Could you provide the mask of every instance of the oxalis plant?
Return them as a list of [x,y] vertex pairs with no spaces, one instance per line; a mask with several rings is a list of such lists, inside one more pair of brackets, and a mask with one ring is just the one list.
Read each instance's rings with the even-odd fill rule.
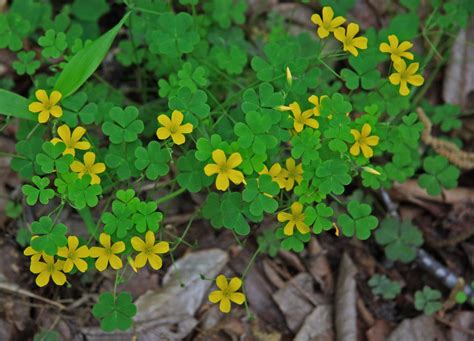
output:
[[[405,7],[380,32],[371,27],[363,31],[357,23],[345,17],[352,1],[338,1],[336,7],[325,6],[311,17],[314,32],[289,35],[284,19],[276,15],[269,16],[267,33],[244,31],[248,3],[243,0],[181,0],[172,7],[170,1],[116,1],[124,16],[113,27],[100,36],[98,19],[110,10],[107,1],[76,0],[53,14],[49,1],[15,1],[0,17],[0,46],[17,53],[13,67],[18,74],[32,79],[26,98],[9,90],[13,85],[5,79],[0,80],[0,111],[4,116],[4,125],[17,124],[16,152],[11,156],[11,166],[24,181],[22,201],[27,205],[43,205],[40,216],[29,222],[12,203],[8,211],[26,225],[16,237],[31,261],[30,268],[39,287],[70,285],[72,278],[99,271],[115,272],[114,291],[102,293],[91,311],[105,331],[130,329],[137,310],[128,291],[117,292],[117,285],[146,266],[162,272],[163,257],[169,257],[184,240],[192,221],[181,237],[163,233],[162,221],[167,214],[158,207],[171,199],[190,201],[190,193],[200,193],[205,199],[191,219],[206,219],[214,230],[230,229],[240,245],[254,237],[260,246],[241,277],[227,278],[223,275],[202,279],[216,281],[209,298],[225,314],[235,305],[246,305],[245,277],[258,253],[274,255],[281,249],[300,253],[311,238],[323,233],[362,240],[370,239],[379,224],[372,205],[359,198],[346,199],[354,188],[377,190],[414,177],[432,196],[457,185],[458,168],[430,149],[420,155],[420,137],[424,127],[414,110],[422,104],[445,133],[457,126],[451,121],[444,123],[443,108],[430,106],[421,100],[434,78],[424,79],[424,70],[449,47],[456,32],[465,25],[473,6],[461,1],[430,1],[431,13],[421,27],[417,11],[418,1],[401,1]],[[411,223],[386,220],[376,237],[391,260],[413,261],[416,248],[423,243],[421,235]],[[66,206],[78,212],[88,231],[79,231],[60,220]],[[96,72],[105,58],[117,68],[109,82]],[[422,36],[432,45],[424,55],[413,48],[413,39]],[[151,194],[158,189],[167,194],[157,197]],[[142,191],[144,184],[152,184],[152,190]],[[120,82],[131,85],[127,91]]]

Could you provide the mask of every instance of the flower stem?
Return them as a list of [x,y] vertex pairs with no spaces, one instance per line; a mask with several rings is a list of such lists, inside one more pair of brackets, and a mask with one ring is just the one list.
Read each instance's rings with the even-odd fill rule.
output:
[[154,202],[158,205],[168,201],[178,196],[184,192],[185,192],[186,189],[185,188],[181,188],[177,190],[164,196]]

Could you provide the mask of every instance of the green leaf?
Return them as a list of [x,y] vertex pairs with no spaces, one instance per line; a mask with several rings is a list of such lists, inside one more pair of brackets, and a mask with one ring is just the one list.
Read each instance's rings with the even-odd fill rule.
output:
[[281,245],[281,240],[277,237],[275,232],[271,229],[268,229],[263,232],[263,234],[258,236],[257,238],[257,242],[259,246],[260,251],[266,253],[271,257],[275,257],[280,249]]
[[92,43],[78,52],[66,65],[57,80],[54,89],[60,92],[64,98],[69,96],[82,86],[85,82],[94,72],[100,64],[109,50],[115,37],[126,20],[128,19],[129,13],[127,13],[116,26],[115,26]]
[[28,110],[29,103],[28,99],[24,98],[24,97],[9,91],[0,88],[0,109],[1,107],[0,115],[11,116],[22,119],[29,120],[36,120],[36,116]]
[[348,214],[343,214],[338,217],[337,222],[340,227],[341,227],[343,235],[349,237],[356,236],[360,240],[366,240],[370,237],[371,231],[376,228],[378,223],[378,219],[370,214],[372,210],[370,206],[366,204],[363,204],[358,201],[350,201],[347,206]]
[[369,286],[372,288],[372,293],[375,295],[381,296],[385,299],[394,299],[401,291],[401,287],[399,283],[395,281],[390,280],[387,276],[378,274],[374,274],[368,282]]
[[140,172],[135,168],[135,163],[136,159],[135,155],[133,151],[137,148],[141,146],[141,140],[137,140],[131,143],[116,145],[118,144],[111,144],[107,153],[105,157],[105,162],[107,166],[115,171],[119,179],[122,180],[128,179],[133,176],[140,176]]
[[178,57],[184,54],[192,52],[196,44],[198,44],[200,37],[198,33],[194,28],[194,21],[192,16],[187,13],[183,12],[176,14],[167,12],[159,16],[156,25],[157,29],[151,30],[147,37],[149,44],[149,48],[152,53],[157,53],[174,57]]
[[41,64],[39,60],[35,60],[35,51],[22,51],[17,54],[18,60],[13,62],[12,65],[18,75],[24,75],[25,73],[29,75],[33,75],[40,66]]
[[44,36],[42,36],[38,39],[38,43],[42,48],[42,56],[45,58],[59,58],[67,47],[66,37],[65,33],[61,32],[56,32],[53,28],[46,31]]
[[245,217],[243,213],[243,202],[241,193],[231,192],[226,192],[223,197],[220,207],[222,214],[222,220],[224,227],[231,229],[238,235],[248,235],[250,231],[250,226]]
[[411,222],[406,220],[402,222],[394,218],[387,218],[382,221],[380,228],[375,233],[375,238],[378,244],[383,245],[387,258],[393,261],[399,260],[405,263],[409,263],[415,259],[417,248],[423,244],[423,239],[422,234],[417,227],[412,224]]
[[101,220],[104,224],[104,231],[110,235],[115,234],[119,238],[124,238],[133,225],[132,220],[132,210],[129,206],[117,201],[112,202],[112,212],[106,212],[101,216]]
[[68,196],[73,206],[77,209],[81,209],[87,206],[90,207],[96,207],[99,201],[98,197],[102,192],[102,187],[98,184],[90,184],[91,176],[86,174],[80,179],[76,179],[68,188]]
[[344,186],[349,184],[352,179],[349,173],[349,167],[345,161],[337,159],[331,159],[325,161],[317,168],[316,172],[316,176],[320,178],[319,189],[321,193],[326,194],[333,193],[340,196],[344,191]]
[[46,173],[51,173],[55,171],[60,173],[64,173],[68,171],[70,165],[73,161],[73,156],[69,154],[62,155],[66,148],[65,144],[61,142],[54,144],[48,141],[42,144],[42,148],[45,153],[39,153],[36,157],[36,161],[41,168],[42,171]]
[[442,296],[440,291],[433,289],[428,286],[424,286],[423,289],[415,292],[415,308],[420,311],[423,311],[425,315],[431,316],[442,308],[442,304],[440,300]]
[[426,173],[421,175],[418,180],[419,185],[427,190],[427,193],[434,196],[439,195],[442,187],[449,189],[457,187],[457,180],[460,174],[459,168],[449,164],[448,160],[445,157],[437,155],[438,156],[424,158],[423,167]]
[[172,110],[177,110],[182,111],[185,116],[194,126],[198,126],[199,119],[204,119],[208,117],[210,112],[210,107],[207,103],[207,96],[205,92],[201,90],[197,90],[193,93],[188,87],[181,87],[178,91],[176,96],[172,96],[169,100],[168,106]]
[[66,245],[67,243],[67,239],[65,235],[67,231],[67,227],[62,224],[53,225],[53,221],[48,217],[44,216],[40,217],[39,221],[36,221],[31,224],[32,233],[38,236],[31,240],[31,245],[34,249],[39,251],[43,251],[47,254],[53,256],[57,253],[57,249]]
[[248,180],[242,195],[243,201],[250,203],[249,211],[256,216],[261,216],[263,212],[272,213],[278,209],[278,201],[274,199],[274,196],[278,195],[280,191],[279,185],[277,183],[273,182],[271,176],[267,175],[262,175],[257,179],[253,178]]
[[194,151],[190,150],[184,155],[179,158],[177,162],[177,167],[179,171],[177,178],[178,184],[182,187],[193,193],[199,192],[202,188],[210,185],[213,181],[212,177],[209,177],[204,174],[204,167],[207,164],[196,159],[194,155]]
[[54,196],[54,190],[50,189],[46,189],[50,182],[49,178],[41,178],[37,176],[33,176],[32,181],[37,187],[32,186],[28,184],[22,186],[22,193],[26,196],[26,200],[27,204],[31,206],[36,204],[39,198],[40,203],[44,205],[48,204],[48,203]]
[[205,11],[210,14],[213,20],[218,23],[220,27],[225,28],[229,28],[232,23],[233,22],[237,24],[243,24],[245,21],[245,13],[247,9],[247,4],[245,0],[212,0],[206,2],[204,6]]
[[0,15],[0,49],[7,48],[7,47],[12,51],[16,51],[20,50],[23,46],[23,39],[27,36],[29,32],[31,27],[29,22],[22,17],[23,16],[18,14],[11,11],[7,13]]
[[159,228],[159,222],[163,220],[163,215],[161,212],[157,212],[157,204],[154,202],[140,202],[137,206],[137,211],[132,217],[132,221],[135,227],[138,232],[143,233],[148,230],[155,232],[157,232]]
[[110,110],[109,115],[113,122],[108,121],[102,124],[102,131],[107,135],[112,143],[116,144],[120,144],[123,142],[133,142],[137,140],[138,136],[144,129],[143,121],[138,119],[139,113],[137,108],[133,106],[128,106],[124,109],[118,107],[114,107]]
[[293,236],[286,236],[283,232],[283,228],[279,228],[276,232],[276,237],[283,240],[281,242],[281,247],[286,250],[289,251],[302,252],[304,249],[304,245],[312,238],[310,233],[305,234],[301,234],[299,231],[295,230]]
[[161,145],[156,141],[151,141],[148,145],[147,149],[142,147],[138,147],[135,151],[136,160],[135,162],[135,166],[138,170],[143,171],[145,170],[146,177],[150,180],[155,180],[159,177],[168,174],[169,170],[168,162],[169,162],[171,158],[170,153],[167,149],[161,149]]
[[93,315],[100,320],[101,329],[108,332],[118,329],[124,331],[130,329],[133,323],[132,317],[136,315],[137,311],[136,307],[132,302],[132,296],[127,292],[121,292],[116,296],[108,291],[100,295],[99,300],[93,307],[92,312]]
[[305,209],[305,222],[308,226],[314,223],[313,227],[313,231],[315,234],[319,234],[323,231],[326,231],[332,229],[332,222],[330,218],[335,214],[332,208],[328,206],[324,203],[318,203],[315,208],[310,206]]

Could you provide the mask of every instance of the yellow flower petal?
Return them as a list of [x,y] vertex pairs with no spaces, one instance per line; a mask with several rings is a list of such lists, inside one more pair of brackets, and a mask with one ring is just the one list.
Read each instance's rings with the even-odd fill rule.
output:
[[47,270],[47,264],[43,262],[38,261],[36,262],[31,262],[30,266],[30,270],[33,274],[37,274],[46,270]]
[[104,255],[102,255],[96,260],[95,265],[96,269],[99,271],[103,271],[107,268],[109,261],[108,257]]
[[228,288],[228,282],[225,276],[221,274],[222,275],[217,276],[216,281],[216,286],[220,289],[224,291]]
[[171,134],[172,139],[174,144],[179,145],[181,145],[185,143],[185,136],[183,134],[179,133],[175,133]]
[[116,270],[122,268],[123,264],[122,265],[122,260],[117,256],[116,255],[112,255],[109,260],[109,262],[112,268]]
[[153,232],[149,230],[148,232],[147,230],[145,237],[146,245],[147,247],[151,247],[154,246],[155,242],[155,236]]
[[243,160],[242,159],[241,155],[239,153],[235,152],[230,155],[227,161],[227,166],[230,168],[235,168],[241,164]]
[[49,282],[51,274],[49,272],[45,271],[42,271],[37,277],[35,281],[36,283],[39,287],[43,287],[47,285]]
[[85,272],[87,270],[88,266],[87,262],[85,260],[81,259],[76,259],[74,262],[75,265],[77,269],[81,272]]
[[286,212],[279,212],[277,216],[277,220],[280,222],[282,222],[289,221],[292,217],[292,215]]
[[218,303],[224,296],[222,291],[217,290],[212,292],[211,292],[208,297],[209,301],[213,303]]
[[410,76],[407,80],[408,83],[413,85],[416,86],[420,86],[424,83],[424,79],[423,76],[419,75],[412,75],[414,76]]
[[303,205],[302,204],[298,202],[294,202],[291,206],[291,210],[293,215],[302,213],[303,207]]
[[233,302],[240,305],[244,303],[245,301],[245,295],[242,293],[232,293],[229,295],[229,299]]
[[151,266],[154,270],[159,270],[162,266],[162,260],[159,256],[155,254],[152,254],[148,256],[148,260]]
[[350,153],[355,156],[358,156],[360,153],[360,145],[357,141],[356,143],[354,143],[350,149]]
[[224,151],[220,149],[219,149],[212,151],[212,158],[217,165],[221,166],[225,165],[227,161]]
[[223,174],[218,174],[216,180],[216,188],[219,190],[224,191],[228,189],[229,185],[229,179],[227,175]]
[[41,123],[46,123],[48,121],[50,114],[48,110],[42,110],[38,116],[38,122]]
[[91,251],[90,252],[89,256],[93,258],[97,258],[105,255],[105,251],[104,248],[98,247],[91,247],[89,251]]
[[237,185],[242,183],[244,180],[244,176],[242,172],[235,170],[230,170],[227,172],[227,176],[230,181]]
[[362,128],[361,133],[361,137],[364,138],[365,138],[370,135],[371,130],[371,126],[369,124],[365,123]]
[[89,168],[93,165],[94,165],[96,157],[95,153],[91,152],[86,152],[84,155],[83,159],[84,161],[84,165]]
[[295,223],[291,221],[285,225],[285,226],[283,230],[284,234],[285,235],[290,236],[294,234],[294,229]]
[[44,110],[45,107],[44,104],[43,104],[39,102],[34,102],[30,104],[29,103],[28,110],[31,112],[36,113],[41,111]]
[[35,96],[38,100],[44,104],[47,103],[49,103],[49,98],[45,90],[40,89],[35,92]]
[[215,174],[219,173],[220,169],[221,168],[217,165],[215,164],[209,164],[204,167],[204,171],[207,176],[211,176]]
[[137,268],[141,268],[145,266],[148,259],[147,255],[143,252],[140,252],[135,258],[134,263]]
[[51,105],[55,105],[59,102],[62,97],[62,94],[60,92],[55,90],[56,91],[52,91],[52,92],[49,99]]
[[162,127],[161,127],[157,129],[156,134],[159,140],[164,140],[170,137],[171,135],[171,134],[168,128]]
[[55,105],[50,108],[50,114],[55,117],[58,118],[62,116],[63,114],[62,108],[59,106]]
[[135,236],[131,238],[131,242],[132,246],[135,250],[140,252],[144,250],[146,246],[145,242],[140,238]]
[[73,172],[77,173],[81,173],[83,172],[85,168],[84,164],[79,161],[76,160],[71,163],[70,168]]
[[125,243],[123,241],[119,241],[115,243],[114,243],[111,248],[113,253],[116,254],[123,252],[125,249]]
[[229,299],[227,297],[223,297],[220,302],[219,307],[219,308],[221,312],[226,313],[230,312],[231,308],[231,304]]
[[86,132],[86,129],[82,127],[79,126],[75,128],[72,133],[71,138],[72,143],[76,144],[82,138]]
[[171,122],[178,126],[183,122],[184,117],[181,111],[175,110],[172,113]]
[[154,246],[153,251],[154,253],[161,254],[168,252],[170,248],[169,247],[169,243],[167,242],[159,242]]
[[161,114],[163,115],[159,115],[157,119],[160,124],[164,127],[169,129],[171,125],[171,121],[169,117],[167,115]]
[[110,248],[111,244],[111,239],[110,235],[109,235],[105,233],[101,233],[99,237],[99,241],[102,246],[106,248]]
[[361,144],[360,147],[365,158],[369,158],[373,156],[373,150],[369,146],[365,144]]
[[237,277],[235,277],[231,279],[228,286],[228,290],[232,292],[237,292],[235,291],[239,290],[242,285],[242,280],[239,278]]

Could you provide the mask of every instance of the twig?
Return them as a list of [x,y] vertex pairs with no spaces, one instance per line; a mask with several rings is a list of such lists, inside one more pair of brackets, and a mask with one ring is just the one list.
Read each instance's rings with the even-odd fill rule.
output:
[[33,298],[53,306],[61,310],[67,309],[65,308],[67,307],[60,303],[41,296],[35,294],[27,290],[23,289],[21,289],[18,285],[6,282],[0,282],[0,290],[6,291],[12,293],[17,294],[28,297]]

